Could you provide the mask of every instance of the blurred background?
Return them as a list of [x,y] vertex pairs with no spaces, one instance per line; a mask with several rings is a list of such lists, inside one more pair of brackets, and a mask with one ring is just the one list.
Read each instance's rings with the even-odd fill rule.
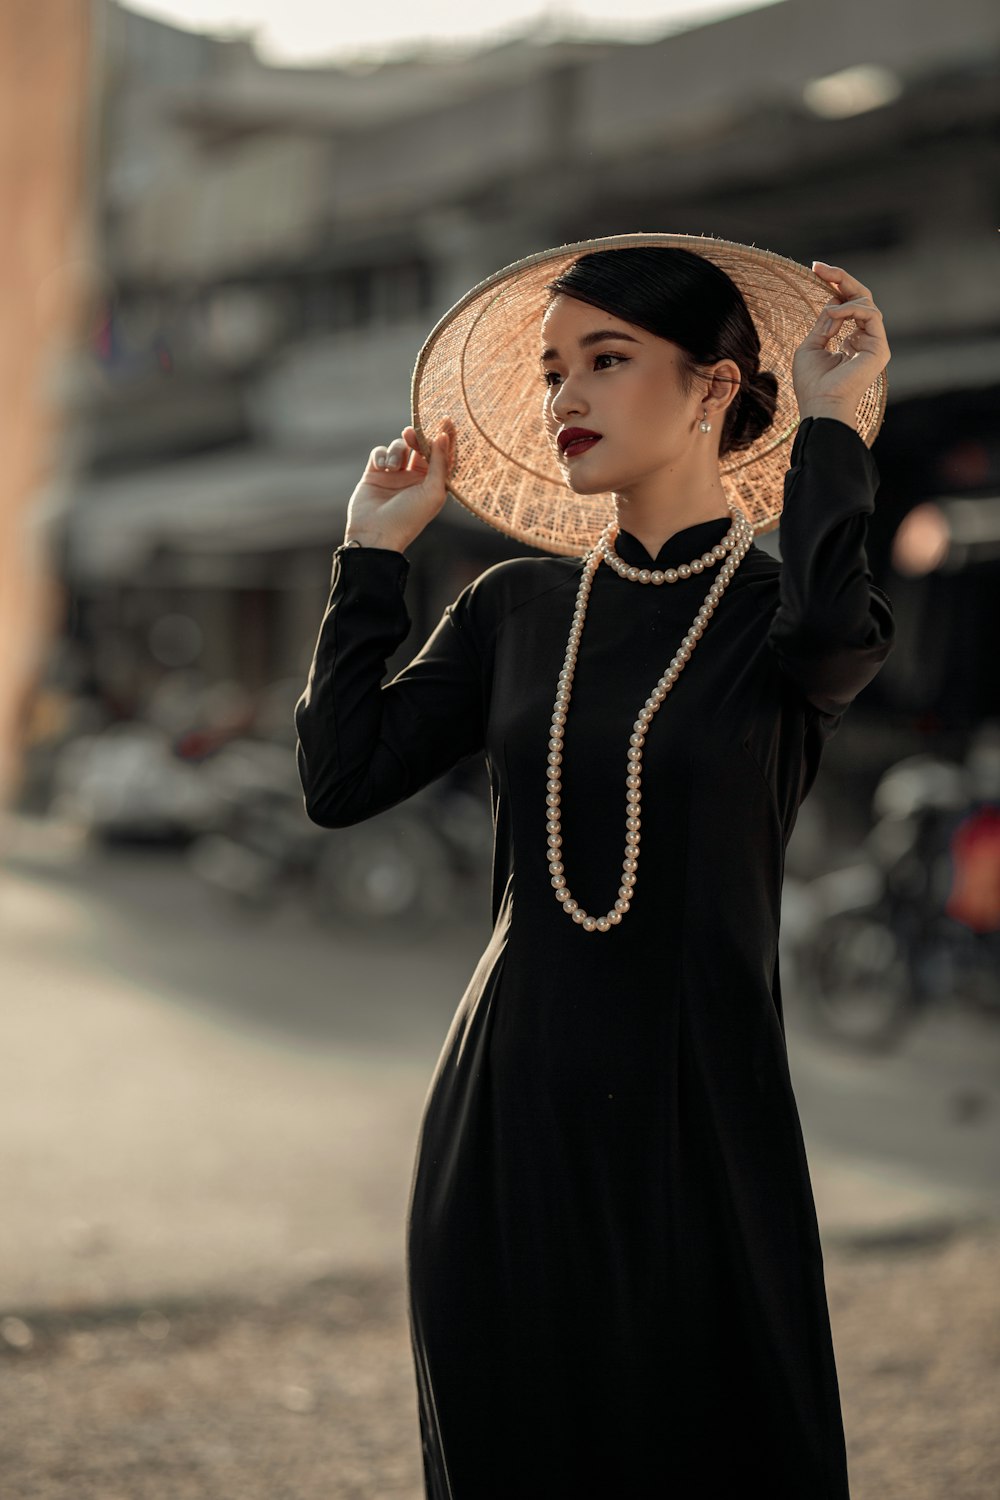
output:
[[[408,423],[411,366],[432,324],[472,284],[523,254],[593,235],[641,229],[713,235],[844,266],[874,290],[893,348],[868,561],[896,608],[897,647],[833,737],[788,849],[781,940],[790,1057],[821,1221],[855,1497],[997,1494],[1000,1070],[1000,11],[984,0],[702,2],[497,0],[486,17],[467,5],[321,7],[295,0],[10,0],[0,11],[0,328],[0,789],[0,923],[5,1075],[1,1115],[0,1372],[7,1493],[28,1497],[418,1497],[419,1441],[402,1291],[403,1216],[422,1102],[446,1030],[489,932],[490,810],[485,766],[473,759],[411,801],[356,828],[324,832],[305,819],[294,761],[293,705],[304,685],[350,495],[371,449]],[[408,552],[411,632],[388,668],[405,666],[464,583],[520,548],[451,501]]]

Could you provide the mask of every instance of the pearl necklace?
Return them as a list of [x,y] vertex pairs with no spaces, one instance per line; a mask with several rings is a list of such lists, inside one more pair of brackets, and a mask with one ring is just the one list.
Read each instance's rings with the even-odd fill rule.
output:
[[[609,522],[593,550],[586,555],[550,725],[547,791],[547,855],[554,895],[572,920],[586,931],[606,932],[619,924],[629,908],[638,872],[642,757],[646,734],[652,719],[678,679],[728,585],[754,539],[754,529],[744,513],[730,503],[734,523],[723,541],[688,564],[665,570],[636,569],[625,563],[614,550],[611,538],[617,534],[618,522]],[[593,580],[603,560],[629,581],[660,584],[691,576],[723,559],[730,552],[683,641],[633,724],[629,742],[627,774],[625,854],[621,882],[613,908],[600,918],[589,915],[570,894],[562,861],[561,804],[561,770],[564,737],[579,646]]]
[[621,577],[645,584],[651,583],[658,586],[667,583],[671,584],[703,571],[726,557],[727,553],[735,548],[738,537],[739,522],[735,518],[732,525],[719,544],[689,563],[680,564],[676,569],[652,570],[629,565],[615,552],[610,539],[611,530],[618,530],[615,522],[609,523],[596,545],[605,559]]

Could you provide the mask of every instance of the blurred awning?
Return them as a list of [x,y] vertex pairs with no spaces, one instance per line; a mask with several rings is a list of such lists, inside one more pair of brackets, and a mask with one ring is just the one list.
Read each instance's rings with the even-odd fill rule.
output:
[[[366,455],[346,457],[312,454],[300,456],[271,448],[240,447],[125,474],[87,479],[58,496],[51,491],[42,507],[48,527],[60,535],[68,580],[72,583],[124,581],[139,574],[153,556],[163,550],[200,554],[235,554],[314,546],[332,549],[342,540],[349,500],[363,469]],[[483,524],[453,500],[440,515],[446,523],[474,526]]]

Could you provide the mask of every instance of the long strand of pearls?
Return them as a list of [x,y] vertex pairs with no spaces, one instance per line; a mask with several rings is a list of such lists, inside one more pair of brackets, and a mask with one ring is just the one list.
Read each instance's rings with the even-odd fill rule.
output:
[[[754,529],[744,513],[730,503],[734,524],[721,543],[698,559],[672,570],[633,569],[614,553],[612,539],[617,533],[617,521],[610,521],[593,550],[585,556],[564,662],[559,678],[550,727],[546,805],[547,855],[554,895],[572,920],[586,931],[606,932],[620,923],[629,906],[636,882],[639,852],[642,757],[646,734],[652,719],[679,678],[740,563],[754,540]],[[561,809],[561,769],[566,725],[578,652],[593,580],[603,560],[629,581],[661,583],[692,575],[723,559],[729,551],[726,559],[682,643],[634,721],[629,739],[626,785],[626,833],[622,876],[615,905],[604,915],[596,918],[580,907],[568,888],[562,856]]]

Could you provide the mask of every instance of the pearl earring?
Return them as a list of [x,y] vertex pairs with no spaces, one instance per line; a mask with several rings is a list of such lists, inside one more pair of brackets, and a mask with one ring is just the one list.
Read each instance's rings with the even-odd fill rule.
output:
[[699,425],[699,430],[705,433],[711,432],[711,424],[707,418],[707,410],[704,410],[703,419]]

